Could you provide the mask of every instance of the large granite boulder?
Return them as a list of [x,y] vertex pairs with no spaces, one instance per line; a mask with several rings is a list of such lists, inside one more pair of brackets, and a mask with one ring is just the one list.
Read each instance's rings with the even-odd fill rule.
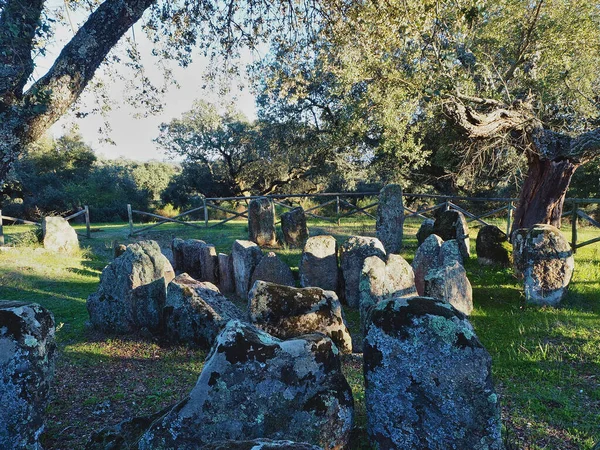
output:
[[298,207],[281,215],[281,228],[285,243],[291,247],[303,247],[309,236],[306,220],[306,216],[302,207]]
[[526,260],[524,251],[525,247],[525,239],[530,229],[524,228],[519,228],[521,229],[514,230],[511,235],[512,250],[513,266],[514,271],[517,278],[522,279],[525,268],[525,264]]
[[417,296],[414,277],[414,273],[411,266],[402,256],[394,254],[389,254],[386,262],[376,256],[372,256],[365,259],[362,269],[359,288],[360,290],[360,314],[361,330],[365,330],[365,324],[369,310],[373,306],[383,300],[394,297]]
[[343,243],[340,248],[340,267],[344,289],[343,294],[343,300],[351,307],[358,308],[360,297],[359,290],[360,278],[365,259],[371,256],[377,256],[382,259],[386,259],[386,252],[382,244],[377,238],[358,236],[352,236]]
[[259,281],[253,285],[249,295],[248,310],[251,323],[275,337],[282,339],[287,339],[317,332],[329,336],[342,353],[352,353],[352,341],[344,317],[341,305],[334,291],[325,291],[317,287],[305,288],[297,288]]
[[207,444],[224,440],[248,440],[263,438],[309,443],[327,449],[341,449],[348,444],[353,422],[353,402],[351,389],[343,375],[337,349],[330,339],[320,334],[307,335],[297,339],[282,341],[239,321],[230,321],[218,337],[195,386],[188,397],[150,427],[138,442],[140,450],[169,449],[195,449]]
[[466,315],[470,315],[473,309],[473,304],[472,287],[463,266],[457,260],[451,264],[447,264],[435,269],[431,269],[424,278],[424,295],[428,297],[432,297],[449,303],[458,310]]
[[250,283],[252,275],[256,267],[262,258],[263,254],[259,246],[254,242],[242,240],[237,240],[233,243],[231,256],[233,263],[233,268],[235,284],[235,291],[238,296],[243,299],[247,299],[247,294],[251,287]]
[[339,281],[338,254],[338,248],[336,240],[333,236],[325,235],[310,237],[305,244],[301,259],[299,271],[300,273],[300,285],[303,287],[319,287],[325,290],[338,291]]
[[287,286],[295,286],[295,281],[291,270],[288,265],[283,262],[275,253],[271,252],[264,255],[254,270],[250,282],[250,289],[258,279],[260,280]]
[[433,219],[425,219],[421,224],[418,231],[416,235],[419,247],[432,233],[433,235],[433,230],[435,222]]
[[200,450],[323,450],[322,447],[304,443],[300,443],[284,440],[275,441],[268,439],[255,439],[257,440],[245,441],[224,441],[208,444],[200,448]]
[[233,265],[233,258],[229,255],[223,253],[219,253],[218,256],[219,285],[220,291],[226,293],[235,292],[235,281]]
[[127,250],[103,269],[100,279],[100,284],[97,291],[89,296],[87,300],[87,307],[92,325],[99,330],[111,333],[124,334],[141,330],[145,328],[152,332],[160,331],[162,324],[162,312],[166,298],[167,285],[175,276],[171,265],[168,260],[161,252],[159,245],[154,241],[141,241],[127,246]]
[[364,350],[365,398],[367,418],[367,430],[372,444],[378,449],[504,449],[501,434],[500,408],[491,377],[491,358],[478,339],[465,316],[443,301],[422,297],[389,299],[378,304],[371,310]]
[[468,259],[470,256],[470,248],[469,231],[467,223],[462,213],[452,210],[439,212],[434,223],[433,233],[439,236],[445,241],[453,239],[456,239],[461,253],[464,259]]
[[419,295],[424,295],[425,277],[431,269],[438,268],[439,266],[439,257],[443,241],[439,236],[432,234],[419,246],[415,254],[412,264],[411,264],[414,272],[416,289]]
[[248,212],[248,224],[249,240],[261,246],[273,247],[277,245],[275,229],[275,219],[273,206],[271,202],[268,198],[255,198],[249,203]]
[[53,316],[49,311],[35,303],[16,301],[0,301],[0,449],[42,449],[39,439],[44,429],[44,414],[49,398],[49,388],[52,380],[56,348],[54,340],[55,329]]
[[529,231],[525,239],[524,248],[524,280],[525,298],[528,303],[539,305],[547,305],[556,306],[566,294],[574,269],[574,259],[570,245],[560,231],[555,226],[539,224],[533,226]]
[[185,273],[178,276],[169,283],[164,311],[164,324],[166,336],[172,341],[183,343],[205,349],[210,349],[216,337],[230,319],[243,319],[243,313],[232,302],[222,295],[216,286],[209,282],[198,282]]
[[511,258],[507,236],[504,232],[494,225],[488,225],[481,228],[478,233],[476,241],[476,249],[478,262],[482,265],[497,265],[508,268],[511,264]]
[[44,217],[42,220],[43,246],[48,250],[65,253],[73,253],[79,249],[79,243],[76,231],[71,226],[68,221],[61,217]]
[[382,243],[387,253],[399,253],[402,248],[404,213],[402,190],[401,186],[397,184],[388,184],[381,189],[379,195],[376,219],[376,231],[377,237]]

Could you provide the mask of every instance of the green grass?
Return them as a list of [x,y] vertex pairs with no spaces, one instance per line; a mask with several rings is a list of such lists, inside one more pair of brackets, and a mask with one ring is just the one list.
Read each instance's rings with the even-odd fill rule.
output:
[[[126,224],[94,224],[92,238],[80,240],[86,248],[81,254],[66,257],[56,255],[30,245],[0,252],[0,298],[35,301],[50,309],[55,315],[59,353],[51,403],[48,408],[48,425],[43,440],[46,449],[81,448],[91,432],[129,416],[151,413],[180,399],[192,388],[202,367],[205,353],[138,336],[117,338],[99,334],[88,328],[85,300],[97,287],[101,270],[112,258],[113,242],[128,243],[140,239],[155,239],[163,246],[169,246],[172,237],[197,238],[215,244],[218,251],[229,253],[235,239],[247,237],[247,224],[239,220],[213,229],[198,230],[174,224],[162,225],[142,236],[128,238]],[[510,448],[549,449],[590,449],[600,437],[600,247],[600,243],[577,250],[574,277],[567,297],[559,308],[529,306],[525,304],[521,286],[510,270],[479,267],[474,256],[465,264],[472,284],[475,307],[471,319],[479,338],[493,357],[493,375],[501,398],[506,441]],[[364,391],[360,358],[344,357],[344,371],[355,395],[357,429],[353,439],[352,449],[366,449]],[[354,218],[337,225],[322,221],[310,221],[311,234],[332,234],[341,242],[351,234],[374,235],[374,223],[371,219],[358,220]],[[418,222],[408,221],[405,227],[405,258],[411,262],[415,251]],[[26,226],[4,226],[8,244],[19,241],[31,243]],[[284,248],[272,249],[297,272],[301,250]],[[346,308],[345,314],[353,335],[359,336],[358,312]],[[582,227],[579,232],[580,242],[600,235],[600,231]],[[477,229],[471,228],[473,255]],[[563,232],[570,237],[570,228],[564,227]]]

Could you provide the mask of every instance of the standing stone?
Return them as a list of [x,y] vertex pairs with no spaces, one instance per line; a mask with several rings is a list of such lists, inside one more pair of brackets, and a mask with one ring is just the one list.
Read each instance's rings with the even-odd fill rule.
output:
[[261,246],[273,247],[276,246],[275,221],[273,206],[271,202],[268,198],[258,198],[251,201],[248,208],[248,222],[249,240]]
[[223,253],[219,253],[218,256],[219,283],[220,291],[226,293],[235,292],[235,281],[233,267],[233,260],[231,256]]
[[386,262],[376,256],[372,256],[365,259],[360,280],[360,315],[361,329],[364,333],[368,312],[371,307],[383,300],[394,297],[417,296],[413,270],[406,260],[399,255],[389,254]]
[[138,442],[140,450],[169,449],[189,449],[224,440],[250,440],[258,438],[281,439],[318,445],[327,450],[340,450],[348,444],[353,424],[353,402],[351,389],[341,371],[341,365],[337,349],[330,339],[320,334],[305,335],[301,338],[282,341],[249,325],[234,320],[229,322],[217,339],[195,386],[187,398],[177,405],[162,418],[154,422]]
[[372,444],[378,449],[481,449],[498,450],[503,449],[501,434],[500,408],[491,377],[491,357],[476,336],[473,328],[464,315],[442,300],[420,297],[387,300],[380,303],[371,310],[364,351],[365,399],[367,419],[367,431]]
[[481,228],[478,233],[476,241],[476,249],[478,262],[482,265],[499,265],[505,267],[511,266],[511,260],[509,250],[509,246],[506,234],[497,227],[492,225],[488,225]]
[[533,226],[529,231],[525,239],[524,248],[525,267],[523,272],[524,276],[525,299],[529,303],[540,305],[547,305],[556,306],[566,294],[574,269],[574,260],[571,247],[560,231],[555,226],[539,224]]
[[464,259],[468,259],[470,256],[470,248],[469,231],[467,223],[462,213],[452,210],[443,211],[438,214],[434,224],[433,233],[441,237],[445,241],[453,239],[456,239],[458,243],[460,251]]
[[68,221],[61,217],[44,217],[42,221],[43,244],[45,248],[51,251],[66,253],[73,253],[79,249],[79,243],[76,231],[71,226]]
[[251,287],[250,284],[252,273],[262,258],[263,254],[259,246],[253,242],[242,240],[237,240],[233,243],[231,256],[233,261],[233,265],[235,284],[235,289],[236,295],[243,299],[247,299],[247,294]]
[[22,449],[41,450],[42,448],[38,440],[44,429],[44,414],[49,398],[49,391],[53,373],[56,348],[54,340],[55,329],[53,316],[49,311],[35,303],[16,301],[0,301],[0,449]]
[[525,244],[525,239],[530,229],[524,228],[514,230],[511,236],[511,239],[513,250],[512,254],[513,258],[513,267],[516,277],[523,280],[523,273],[525,269],[525,256],[524,252]]
[[212,244],[204,244],[200,249],[199,261],[200,265],[200,277],[197,281],[206,281],[215,284],[217,284],[219,280],[219,273],[218,258],[215,246]]
[[257,281],[250,292],[248,305],[250,322],[275,337],[282,339],[287,339],[313,333],[321,333],[331,338],[342,353],[352,353],[352,341],[344,317],[341,305],[334,291],[325,291],[319,288],[295,288],[261,281]]
[[250,282],[250,290],[257,280],[259,280],[287,286],[295,286],[295,281],[291,270],[288,265],[283,262],[274,252],[270,252],[264,255],[254,270]]
[[165,304],[167,285],[175,276],[171,265],[168,260],[161,252],[159,245],[154,241],[141,241],[127,246],[127,250],[103,269],[100,279],[100,284],[97,291],[89,296],[87,300],[87,307],[92,325],[102,331],[111,333],[124,334],[140,330],[144,327],[153,332],[159,331],[162,325],[162,311]]
[[432,297],[449,303],[458,310],[466,315],[470,315],[473,309],[472,287],[463,266],[457,260],[451,264],[443,265],[439,268],[430,270],[424,280],[424,295],[428,297]]
[[359,308],[359,289],[360,277],[365,259],[371,256],[377,256],[384,260],[386,253],[382,243],[377,238],[357,236],[352,236],[341,245],[340,250],[340,265],[344,287],[344,300],[350,307]]
[[439,266],[441,267],[453,265],[456,261],[461,265],[465,264],[464,263],[463,259],[458,242],[454,239],[450,239],[452,240],[445,241],[441,244],[440,251],[438,257]]
[[336,240],[333,236],[325,235],[311,237],[307,240],[302,254],[299,271],[300,273],[300,285],[303,287],[319,287],[326,290],[338,291],[339,276],[338,261],[338,248]]
[[203,250],[206,244],[204,241],[195,239],[189,239],[178,245],[181,245],[182,261],[182,265],[180,268],[181,271],[187,273],[195,279],[200,280],[202,276],[201,263]]
[[443,240],[438,236],[432,233],[418,248],[412,263],[412,267],[414,272],[416,289],[419,295],[424,295],[424,281],[425,277],[431,269],[439,267],[439,256]]
[[183,248],[185,244],[185,240],[178,238],[173,238],[171,246],[173,257],[173,264],[174,262],[173,269],[177,272],[184,271],[184,257]]
[[169,283],[166,302],[164,309],[165,334],[172,341],[191,345],[208,350],[212,345],[216,337],[230,319],[242,319],[243,314],[233,303],[221,294],[216,286],[209,282],[198,282],[185,273],[178,276]]
[[290,247],[303,247],[309,236],[306,220],[306,216],[302,207],[298,207],[281,215],[281,228],[284,240]]
[[416,235],[419,246],[424,242],[426,238],[433,234],[433,230],[435,221],[432,219],[425,219],[421,224],[418,230]]
[[388,184],[381,189],[379,196],[376,220],[376,231],[377,237],[382,243],[387,253],[399,253],[402,248],[404,211],[401,186],[397,184]]

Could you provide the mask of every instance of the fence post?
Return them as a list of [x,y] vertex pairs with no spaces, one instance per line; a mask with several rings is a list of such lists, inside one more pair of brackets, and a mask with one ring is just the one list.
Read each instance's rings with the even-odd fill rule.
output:
[[208,228],[208,224],[209,220],[208,215],[208,210],[207,206],[206,199],[207,198],[203,197],[203,206],[204,214],[205,228]]
[[507,222],[506,235],[509,241],[511,240],[511,236],[510,234],[512,218],[513,205],[512,201],[508,201],[507,212],[508,210],[507,217]]
[[127,204],[128,217],[129,225],[129,236],[133,236],[133,222],[132,209],[130,204]]
[[90,221],[89,208],[86,204],[84,207],[85,209],[85,213],[86,231],[86,235],[89,240],[91,237]]
[[339,195],[337,195],[336,198],[336,212],[337,224],[339,227],[340,223],[340,202]]
[[450,204],[449,200],[446,200],[444,204],[445,205],[444,207],[444,211],[449,211],[450,209]]
[[572,225],[572,240],[571,245],[573,254],[574,253],[576,253],[577,245],[577,223],[578,217],[577,213],[578,209],[577,207],[577,203],[574,199],[572,202],[572,219],[571,217]]
[[3,231],[3,223],[2,212],[0,209],[0,245],[2,245],[2,247],[5,243]]

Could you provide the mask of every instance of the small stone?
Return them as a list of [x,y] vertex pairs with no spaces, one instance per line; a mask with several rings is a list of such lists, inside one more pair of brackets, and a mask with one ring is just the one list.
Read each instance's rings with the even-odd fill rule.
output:
[[219,285],[221,292],[228,293],[235,292],[235,282],[233,266],[233,260],[231,256],[223,253],[218,253]]
[[68,221],[61,217],[44,217],[42,221],[43,244],[45,249],[52,251],[70,254],[79,250],[79,243],[76,231],[69,223]]
[[445,241],[453,239],[456,239],[461,253],[464,259],[468,259],[470,256],[470,248],[469,231],[467,223],[462,213],[452,210],[443,211],[438,214],[434,224],[433,233],[441,237]]
[[300,273],[300,285],[303,287],[319,287],[326,290],[338,291],[339,274],[338,261],[338,249],[336,240],[333,236],[325,235],[310,237],[307,241],[302,254],[299,271]]
[[305,288],[295,288],[261,281],[257,281],[250,292],[248,306],[250,321],[261,329],[280,339],[287,339],[313,333],[321,333],[331,338],[342,353],[352,353],[352,343],[339,300],[333,291],[325,291],[317,287]]
[[433,230],[435,221],[432,219],[425,219],[421,224],[419,229],[416,235],[419,246],[424,242],[426,238],[433,234]]
[[476,249],[478,261],[480,265],[497,265],[508,268],[511,264],[511,258],[509,250],[509,246],[506,234],[497,227],[492,225],[488,225],[481,228],[478,233],[476,243]]
[[295,281],[291,270],[288,265],[283,262],[275,253],[271,252],[264,255],[254,270],[250,282],[250,287],[252,288],[257,280],[260,280],[287,286],[295,286]]
[[248,209],[248,222],[249,240],[255,243],[261,247],[275,247],[277,244],[275,230],[275,217],[272,202],[267,198],[258,198],[251,200]]
[[424,295],[425,276],[431,269],[439,267],[439,256],[443,242],[439,236],[432,234],[419,246],[415,254],[412,264],[411,264],[414,272],[416,289],[419,295]]
[[402,190],[401,186],[397,184],[388,184],[382,188],[379,194],[376,222],[376,229],[377,237],[382,243],[385,249],[386,253],[399,253],[402,248],[404,213]]
[[466,315],[470,315],[473,309],[473,303],[472,288],[466,272],[463,266],[457,261],[429,271],[425,278],[424,295],[428,297],[432,297],[449,303],[458,310]]
[[514,230],[511,236],[511,239],[513,251],[512,253],[513,259],[513,267],[516,277],[523,280],[523,273],[525,269],[525,263],[526,261],[524,252],[525,244],[525,239],[530,229],[524,228]]
[[306,216],[302,207],[298,207],[281,215],[281,228],[284,240],[290,247],[303,247],[309,236],[306,220]]
[[243,299],[247,299],[247,294],[251,287],[250,285],[251,277],[256,267],[262,258],[263,254],[259,246],[255,242],[241,240],[237,240],[233,243],[231,256],[233,261],[233,266],[235,282],[235,289],[236,295]]

